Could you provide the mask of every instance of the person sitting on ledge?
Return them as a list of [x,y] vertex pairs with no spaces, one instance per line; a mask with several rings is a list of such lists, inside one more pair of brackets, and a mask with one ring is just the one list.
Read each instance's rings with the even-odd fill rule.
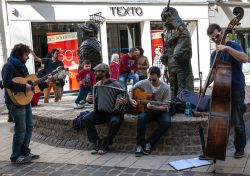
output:
[[[109,151],[109,145],[112,145],[113,141],[113,139],[119,130],[121,125],[124,118],[124,114],[122,113],[118,113],[114,114],[106,112],[100,111],[95,111],[95,110],[91,112],[84,118],[85,127],[87,132],[87,134],[89,141],[93,143],[93,149],[90,154],[98,154],[102,155]],[[110,77],[109,71],[110,73],[109,67],[107,64],[101,63],[103,64],[98,64],[94,69],[95,73],[95,77],[97,81],[96,85],[103,85],[115,87],[119,88],[123,88],[122,87],[118,80],[112,79]],[[110,122],[110,128],[106,138],[102,139],[99,138],[95,125],[99,124],[108,123],[106,122]],[[94,98],[92,94],[89,93],[86,98],[87,103],[92,103]],[[120,105],[125,105],[126,101],[125,102],[125,98],[120,97],[117,101],[118,101]]]
[[[148,102],[146,106],[147,112],[139,112],[137,124],[137,144],[135,148],[135,156],[138,157],[144,154],[147,155],[151,153],[151,149],[170,126],[171,124],[171,117],[168,112],[169,106],[165,104],[159,104],[155,105],[155,104]],[[161,73],[160,69],[156,66],[152,66],[148,72],[148,79],[142,80],[135,84],[129,91],[129,101],[133,107],[137,108],[138,104],[138,100],[133,99],[134,91],[137,88],[144,90],[147,93],[152,95],[152,101],[166,102],[170,100],[170,89],[168,85],[159,80]],[[146,123],[150,121],[155,121],[159,122],[158,128],[151,134],[147,140],[145,140]]]

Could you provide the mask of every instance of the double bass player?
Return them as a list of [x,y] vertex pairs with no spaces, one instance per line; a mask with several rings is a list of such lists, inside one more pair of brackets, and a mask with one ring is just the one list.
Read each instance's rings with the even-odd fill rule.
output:
[[[246,140],[245,125],[243,117],[245,110],[245,106],[244,102],[245,98],[245,80],[244,75],[242,71],[242,63],[247,63],[247,56],[244,52],[241,46],[233,41],[227,40],[223,43],[221,43],[225,31],[223,31],[221,27],[217,24],[210,24],[207,30],[207,34],[212,41],[216,44],[216,50],[211,54],[210,63],[211,68],[217,52],[221,52],[220,60],[231,63],[232,72],[231,87],[231,122],[234,126],[235,133],[234,142],[235,149],[234,158],[238,159],[244,157],[244,149],[246,145]],[[209,81],[210,85],[214,79],[213,73]]]

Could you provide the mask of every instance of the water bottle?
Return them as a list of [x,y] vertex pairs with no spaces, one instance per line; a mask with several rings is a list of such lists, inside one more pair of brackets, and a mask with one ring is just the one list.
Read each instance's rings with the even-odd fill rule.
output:
[[188,117],[192,117],[192,111],[191,104],[189,98],[190,97],[187,97],[185,105],[185,115]]

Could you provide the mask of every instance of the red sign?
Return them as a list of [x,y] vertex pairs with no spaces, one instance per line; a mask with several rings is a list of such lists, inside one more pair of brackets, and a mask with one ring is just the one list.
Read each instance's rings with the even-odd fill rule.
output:
[[162,51],[163,47],[162,38],[161,33],[162,35],[163,30],[151,30],[151,34],[152,50],[152,63],[155,56],[155,50],[156,48],[160,48]]
[[64,67],[69,69],[69,84],[70,90],[78,90],[79,88],[79,84],[75,78],[74,80],[74,76],[70,75],[72,71],[72,73],[77,72],[77,70],[79,63],[78,59],[77,54],[78,45],[77,32],[57,32],[53,33],[47,33],[47,39],[48,47],[48,51],[50,51],[54,48],[55,48],[59,49],[60,53],[59,56],[59,60],[60,60],[64,63]]

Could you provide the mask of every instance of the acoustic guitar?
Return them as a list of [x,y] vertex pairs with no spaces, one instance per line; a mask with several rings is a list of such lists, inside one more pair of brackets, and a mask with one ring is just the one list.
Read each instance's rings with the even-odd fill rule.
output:
[[28,76],[24,78],[22,77],[16,77],[12,79],[13,82],[21,84],[29,84],[32,86],[32,90],[30,91],[21,92],[17,92],[13,90],[6,88],[7,93],[12,101],[15,105],[24,106],[30,103],[33,97],[34,93],[36,93],[40,92],[38,85],[46,80],[47,80],[48,76],[52,76],[64,69],[63,66],[59,66],[58,68],[51,73],[39,79],[37,77],[35,74],[28,75]]
[[162,105],[169,106],[170,106],[170,101],[163,101],[165,102],[157,101],[153,101],[152,98],[152,94],[147,93],[147,92],[140,88],[135,88],[133,92],[133,99],[135,99],[136,100],[138,104],[137,108],[131,107],[130,111],[131,113],[131,114],[135,115],[139,113],[140,112],[146,112],[148,111],[147,106],[148,102],[149,103],[153,105],[162,106]]

